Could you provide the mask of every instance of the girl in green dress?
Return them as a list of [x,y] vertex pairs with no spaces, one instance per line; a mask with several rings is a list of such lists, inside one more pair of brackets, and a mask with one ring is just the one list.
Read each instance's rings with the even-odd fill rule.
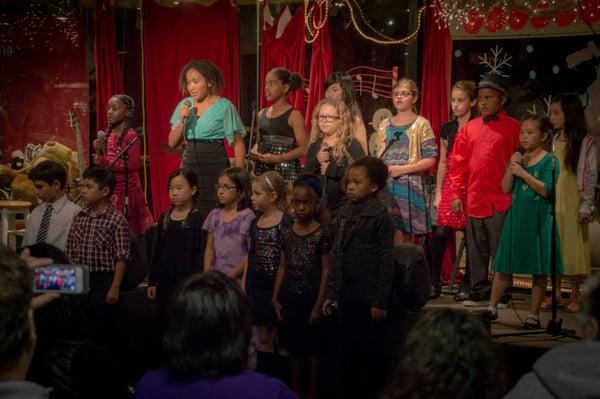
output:
[[[551,137],[552,125],[547,116],[531,116],[522,122],[520,133],[520,141],[522,152],[515,152],[509,161],[502,183],[503,192],[512,192],[512,203],[503,228],[499,248],[493,263],[495,274],[493,279],[491,299],[489,309],[492,321],[498,317],[497,305],[509,283],[511,274],[529,274],[533,276],[531,306],[531,310],[526,319],[524,328],[540,328],[539,312],[546,288],[546,277],[551,274],[551,255],[552,231],[551,198],[558,176],[559,166],[554,156],[544,150],[544,143]],[[556,237],[555,244],[555,257],[558,273],[562,273],[562,266],[558,233],[555,226]]]

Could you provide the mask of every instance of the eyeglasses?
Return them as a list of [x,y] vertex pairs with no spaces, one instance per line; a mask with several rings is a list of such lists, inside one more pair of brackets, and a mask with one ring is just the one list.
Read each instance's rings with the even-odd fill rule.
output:
[[403,91],[399,92],[394,92],[393,95],[395,97],[408,97],[413,95],[413,92],[407,91]]
[[226,190],[232,190],[237,189],[237,187],[232,185],[224,185],[216,184],[215,186],[215,190],[217,190],[217,191],[221,189]]
[[321,122],[332,122],[340,119],[340,117],[339,116],[331,115],[318,115],[318,120]]

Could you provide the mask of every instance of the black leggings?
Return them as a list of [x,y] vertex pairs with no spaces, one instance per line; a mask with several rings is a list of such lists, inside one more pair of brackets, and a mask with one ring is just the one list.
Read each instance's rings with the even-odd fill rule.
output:
[[[432,235],[431,244],[431,278],[432,284],[436,285],[441,283],[441,272],[444,256],[449,239],[456,230],[448,227],[437,227]],[[463,284],[468,284],[468,278],[465,278]],[[466,273],[469,274],[468,265],[467,263]],[[455,282],[449,282],[450,285]]]

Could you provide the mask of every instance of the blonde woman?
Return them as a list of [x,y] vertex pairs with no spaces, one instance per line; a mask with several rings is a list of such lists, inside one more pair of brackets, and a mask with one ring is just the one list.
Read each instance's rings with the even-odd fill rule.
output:
[[432,224],[423,182],[426,171],[434,166],[438,151],[434,134],[428,120],[416,113],[416,105],[419,93],[415,82],[409,79],[402,79],[394,85],[392,92],[393,104],[397,114],[379,124],[376,140],[377,156],[382,159],[388,166],[389,172],[388,187],[391,197],[388,207],[396,228],[395,242],[405,242],[410,240],[411,235],[423,235],[432,231]]
[[362,146],[358,140],[353,137],[353,118],[348,108],[342,100],[324,99],[313,110],[311,136],[304,173],[320,175],[324,186],[322,202],[333,215],[345,202],[345,196],[341,186],[341,181],[348,166],[358,159],[366,155]]

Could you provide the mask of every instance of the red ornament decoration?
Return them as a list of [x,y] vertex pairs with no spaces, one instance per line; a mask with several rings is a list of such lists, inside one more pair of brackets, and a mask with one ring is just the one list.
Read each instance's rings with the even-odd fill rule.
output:
[[480,29],[483,23],[483,17],[478,9],[472,8],[467,14],[464,22],[463,27],[467,33],[475,35]]
[[556,24],[561,27],[565,27],[573,23],[575,19],[576,15],[574,11],[569,9],[561,11],[555,16],[555,20],[554,18]]
[[497,6],[490,9],[487,14],[485,22],[487,31],[492,33],[500,31],[503,27],[505,23],[504,11],[501,7]]
[[597,22],[600,18],[600,0],[583,0],[581,3],[581,7],[580,12],[582,21],[591,24]]
[[514,8],[509,11],[509,17],[508,15],[509,22],[509,26],[514,30],[519,30],[523,28],[527,23],[529,17],[528,13],[517,8]]
[[[535,28],[540,29],[544,28],[550,22],[550,18],[545,16],[535,15],[534,14],[531,18],[531,23]],[[546,1],[542,0],[535,5],[535,10],[544,12],[544,11],[548,10],[550,6]]]

